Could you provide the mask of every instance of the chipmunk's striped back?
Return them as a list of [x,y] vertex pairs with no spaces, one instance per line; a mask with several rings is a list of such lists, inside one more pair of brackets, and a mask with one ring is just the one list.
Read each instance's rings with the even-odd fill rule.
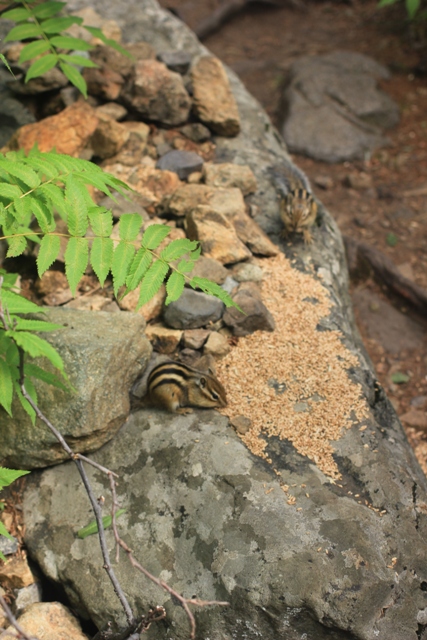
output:
[[159,364],[150,373],[147,384],[147,393],[152,403],[173,412],[184,413],[190,412],[192,410],[183,407],[221,407],[226,405],[226,393],[220,382],[212,375],[197,370],[182,363],[170,361]]

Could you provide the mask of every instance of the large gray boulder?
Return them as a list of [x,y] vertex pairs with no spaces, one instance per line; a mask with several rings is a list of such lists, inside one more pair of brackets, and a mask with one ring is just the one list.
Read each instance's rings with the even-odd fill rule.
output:
[[[342,241],[330,215],[319,205],[320,213],[311,248],[296,244],[283,247],[294,259],[295,267],[314,275],[328,293],[332,306],[330,314],[319,323],[318,332],[337,332],[344,347],[359,360],[344,374],[358,384],[369,411],[365,420],[352,424],[333,445],[341,479],[334,482],[320,470],[315,461],[301,455],[289,441],[270,436],[266,441],[266,453],[273,465],[253,455],[228,425],[227,420],[214,412],[196,412],[189,416],[178,416],[155,410],[136,412],[113,440],[93,457],[120,474],[119,499],[129,509],[119,520],[120,531],[143,565],[186,596],[230,601],[230,607],[210,607],[196,611],[198,639],[280,640],[419,640],[426,629],[427,597],[427,484],[393,410],[376,379],[353,322]],[[103,569],[97,538],[76,539],[75,532],[93,518],[72,464],[68,463],[33,475],[24,499],[27,549],[51,580],[63,585],[75,608],[101,625],[110,619],[122,626],[125,619]],[[228,72],[241,117],[242,131],[236,138],[216,138],[218,161],[250,165],[257,179],[258,192],[250,198],[258,223],[277,240],[280,224],[278,203],[269,168],[274,165],[292,170],[289,157],[266,115],[233,74]],[[196,56],[205,51],[188,29],[150,0],[131,0],[125,5],[94,0],[94,8],[119,21],[128,39],[147,39],[158,52],[182,48]],[[184,612],[169,596],[133,570],[123,557],[115,569],[137,615],[147,612],[152,605],[165,604],[167,619],[149,628],[146,638],[186,640],[190,633]],[[91,473],[96,495],[107,495],[108,481],[97,471]],[[83,0],[70,0],[69,9],[83,6]],[[111,552],[115,548],[111,531],[106,535]],[[290,488],[296,503],[286,497],[285,486]]]
[[[36,383],[39,407],[76,452],[92,452],[110,440],[127,418],[130,408],[129,391],[138,374],[146,368],[151,352],[151,346],[144,333],[145,321],[140,315],[121,313],[91,312],[60,308],[46,308],[46,315],[42,318],[61,325],[65,328],[50,333],[40,334],[61,354],[65,370],[75,391],[69,393],[40,381]],[[43,467],[66,460],[68,456],[42,422],[38,420],[34,426],[17,400],[13,407],[13,419],[0,409],[0,429],[1,437],[0,464],[11,468],[28,469]]]

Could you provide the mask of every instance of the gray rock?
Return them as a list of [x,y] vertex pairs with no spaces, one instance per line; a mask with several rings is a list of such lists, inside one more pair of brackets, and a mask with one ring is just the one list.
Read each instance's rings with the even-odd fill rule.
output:
[[335,52],[322,56],[309,56],[299,59],[291,68],[289,84],[285,90],[284,97],[286,116],[282,131],[286,142],[291,151],[307,155],[321,161],[336,162],[358,158],[363,158],[365,153],[387,143],[381,131],[396,125],[399,119],[398,106],[381,90],[377,87],[377,80],[388,76],[387,70],[366,55],[350,52]]
[[164,308],[163,318],[167,326],[177,329],[194,329],[202,327],[221,318],[225,308],[223,303],[218,299],[200,292],[189,289],[185,289],[181,297]]
[[141,216],[142,220],[147,221],[149,217],[145,209],[141,205],[134,201],[130,202],[128,198],[121,195],[116,192],[113,192],[114,200],[107,196],[103,197],[99,202],[99,205],[108,209],[111,209],[113,216],[118,218],[125,213],[137,213]]
[[4,146],[9,140],[17,129],[26,124],[35,122],[35,117],[13,94],[8,87],[6,83],[12,77],[4,69],[0,69],[0,147]]
[[39,77],[30,79],[27,83],[24,80],[24,74],[21,76],[18,75],[16,79],[8,82],[9,88],[15,93],[21,95],[36,95],[64,87],[68,85],[68,80],[64,74],[58,68],[54,67]]
[[159,159],[156,164],[156,168],[175,172],[181,180],[186,179],[191,173],[202,170],[204,160],[196,153],[191,151],[177,150],[173,150],[168,152]]
[[191,273],[192,277],[195,276],[209,279],[218,284],[222,284],[228,276],[228,270],[217,260],[203,256],[200,256],[195,265]]
[[16,616],[18,616],[30,605],[42,601],[42,591],[41,586],[39,582],[35,582],[20,589],[15,590],[15,599],[13,605],[13,610]]
[[[46,310],[48,320],[65,325],[63,329],[42,335],[59,351],[64,363],[66,372],[76,392],[69,393],[37,381],[38,403],[44,413],[78,452],[94,451],[111,438],[125,421],[129,412],[129,391],[139,372],[145,367],[151,352],[151,347],[143,332],[145,324],[142,316],[122,313],[90,312],[57,308]],[[0,415],[0,430],[2,437],[0,464],[8,467],[26,469],[41,467],[67,460],[67,455],[40,420],[34,426],[16,401],[13,408],[13,419],[9,418],[3,411]]]
[[7,538],[6,536],[0,535],[0,551],[3,555],[8,556],[6,555],[11,555],[17,552],[18,548],[18,540],[12,536],[12,539]]
[[200,123],[190,123],[180,128],[180,132],[189,139],[196,143],[200,143],[204,142],[208,140],[212,137],[209,129],[204,125]]
[[228,307],[223,316],[224,323],[231,328],[234,335],[239,336],[243,336],[248,335],[258,330],[265,331],[273,331],[275,327],[275,322],[273,317],[264,304],[261,299],[260,293],[255,284],[249,282],[240,284],[237,293],[233,295],[233,300],[241,309],[244,313],[233,307]]
[[157,55],[157,59],[164,63],[169,69],[182,75],[186,74],[189,69],[192,60],[192,56],[189,52],[182,50],[178,51],[168,51],[162,52]]

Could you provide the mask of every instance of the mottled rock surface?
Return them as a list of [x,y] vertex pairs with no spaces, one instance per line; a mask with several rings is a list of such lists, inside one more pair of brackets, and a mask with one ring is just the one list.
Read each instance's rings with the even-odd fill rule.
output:
[[[58,602],[46,602],[44,603],[36,603],[29,605],[25,612],[19,618],[19,623],[22,628],[29,636],[34,637],[43,638],[43,640],[87,640],[87,636],[82,631],[78,621],[65,606]],[[18,633],[13,627],[8,627],[7,632],[7,637],[16,638],[22,637]]]
[[176,329],[194,329],[202,327],[206,325],[210,322],[214,322],[220,318],[224,310],[224,304],[219,300],[201,292],[186,288],[179,299],[165,307],[163,315],[164,320],[167,325]]

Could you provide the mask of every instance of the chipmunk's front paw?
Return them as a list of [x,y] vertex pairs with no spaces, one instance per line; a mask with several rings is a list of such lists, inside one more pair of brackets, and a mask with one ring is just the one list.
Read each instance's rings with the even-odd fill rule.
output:
[[307,245],[311,244],[313,239],[312,238],[311,232],[307,229],[304,229],[303,232],[304,243]]
[[180,408],[176,409],[176,413],[178,413],[184,415],[189,414],[193,412],[193,409],[186,407],[182,407],[184,408]]

